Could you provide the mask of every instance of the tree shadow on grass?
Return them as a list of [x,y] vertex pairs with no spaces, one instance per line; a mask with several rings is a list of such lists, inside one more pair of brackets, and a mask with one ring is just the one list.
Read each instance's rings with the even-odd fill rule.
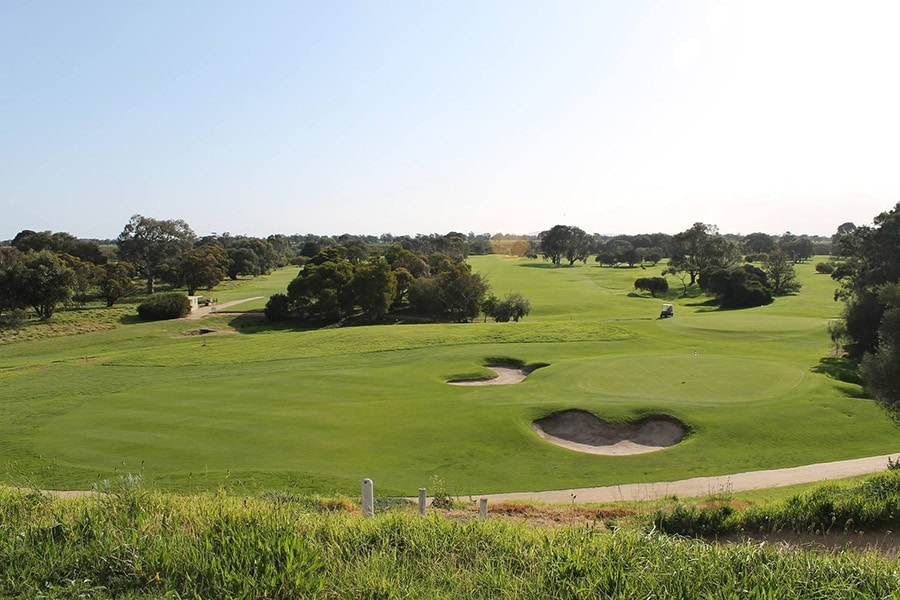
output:
[[576,265],[562,264],[557,265],[549,262],[531,262],[518,265],[516,266],[526,268],[549,269],[562,269],[575,268]]
[[[858,364],[845,356],[830,356],[820,359],[819,364],[811,369],[813,372],[827,375],[829,377],[847,383],[858,385],[863,385],[858,373]],[[859,397],[866,397],[861,392]]]
[[249,311],[238,315],[228,321],[228,325],[236,331],[240,333],[251,334],[272,331],[287,331],[296,332],[309,331],[323,328],[304,323],[297,320],[277,321],[269,321],[262,312]]

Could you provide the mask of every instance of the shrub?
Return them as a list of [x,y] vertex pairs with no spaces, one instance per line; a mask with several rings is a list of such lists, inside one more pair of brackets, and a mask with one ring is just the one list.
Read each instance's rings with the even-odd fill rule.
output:
[[831,274],[834,270],[834,265],[824,262],[820,262],[815,265],[815,269],[817,273],[824,274]]
[[186,295],[176,292],[171,293],[164,293],[152,295],[139,305],[137,309],[140,318],[144,320],[162,320],[180,318],[186,316],[190,311],[190,302]]
[[530,313],[531,307],[530,302],[518,293],[511,293],[504,300],[500,300],[495,296],[492,295],[486,298],[482,306],[482,310],[484,314],[493,318],[497,322],[508,322],[511,320],[517,322],[522,318]]
[[637,278],[634,284],[634,288],[640,290],[651,292],[651,296],[655,298],[657,293],[664,293],[668,291],[669,287],[667,280],[663,277],[648,277],[644,278]]
[[714,271],[708,275],[701,275],[700,286],[719,299],[721,308],[739,308],[761,306],[772,302],[772,297],[765,272],[751,265],[747,264],[740,267],[734,267],[730,269],[721,269]]
[[291,304],[290,300],[286,294],[277,293],[271,296],[267,302],[264,311],[266,318],[272,321],[283,321],[289,319],[291,315]]

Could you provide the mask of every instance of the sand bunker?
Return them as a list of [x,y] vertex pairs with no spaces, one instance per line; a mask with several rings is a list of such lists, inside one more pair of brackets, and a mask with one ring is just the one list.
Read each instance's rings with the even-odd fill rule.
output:
[[674,418],[662,416],[650,417],[635,423],[611,423],[603,420],[588,411],[574,409],[560,412],[532,422],[532,429],[547,441],[572,450],[588,453],[606,455],[626,455],[646,453],[660,450],[678,444],[685,436],[685,427]]
[[489,379],[467,380],[453,380],[447,381],[448,384],[466,386],[502,385],[520,383],[533,370],[494,366],[486,367],[495,372],[497,376]]

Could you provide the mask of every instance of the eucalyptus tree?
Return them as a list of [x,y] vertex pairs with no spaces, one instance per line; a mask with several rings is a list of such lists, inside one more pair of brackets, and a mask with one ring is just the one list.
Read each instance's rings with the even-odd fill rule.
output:
[[137,214],[130,219],[117,239],[118,253],[119,259],[132,263],[140,276],[146,279],[147,293],[153,294],[155,280],[164,265],[190,250],[196,236],[187,223],[182,220],[158,220]]

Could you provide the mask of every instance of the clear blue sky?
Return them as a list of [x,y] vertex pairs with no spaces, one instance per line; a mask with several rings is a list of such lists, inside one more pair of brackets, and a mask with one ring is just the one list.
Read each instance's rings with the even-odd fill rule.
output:
[[645,1],[490,0],[466,1],[155,1],[151,2],[0,0],[0,239],[9,239],[22,229],[66,231],[81,237],[116,237],[132,214],[187,221],[198,234],[351,233],[535,232],[562,223],[601,233],[678,232],[699,221],[718,225],[722,232],[831,233],[846,220],[862,225],[900,200],[900,35],[900,2],[793,0]]

